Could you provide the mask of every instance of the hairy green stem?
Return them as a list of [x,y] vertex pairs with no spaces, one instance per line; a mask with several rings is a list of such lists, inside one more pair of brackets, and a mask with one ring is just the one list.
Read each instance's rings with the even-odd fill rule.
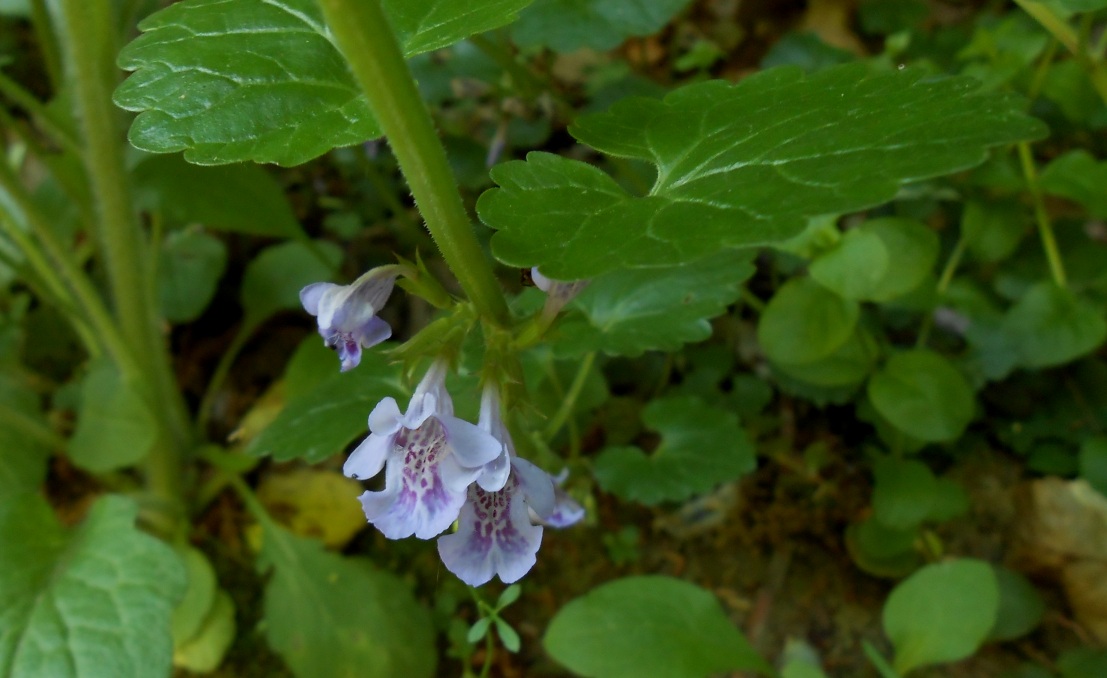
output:
[[482,250],[463,206],[457,184],[448,164],[445,151],[378,0],[317,0],[336,41],[368,99],[397,159],[429,231],[464,291],[482,316],[500,325],[508,325],[510,316],[502,291]]
[[168,351],[160,331],[153,291],[154,286],[146,264],[149,253],[131,198],[129,176],[124,165],[122,120],[110,97],[120,75],[115,63],[117,33],[110,0],[53,0],[68,81],[71,85],[82,137],[84,161],[95,206],[97,241],[108,276],[114,308],[122,333],[143,373],[143,381],[137,382],[158,415],[161,427],[159,442],[146,460],[146,480],[149,490],[167,505],[179,507],[181,494],[181,458],[192,443],[187,411],[172,371]]
[[1049,216],[1045,206],[1033,157],[1028,143],[1022,141],[1018,146],[1018,153],[1027,186],[1033,200],[1035,216],[1041,240],[1054,282],[1059,287],[1065,287],[1067,283],[1065,271],[1056,241]]

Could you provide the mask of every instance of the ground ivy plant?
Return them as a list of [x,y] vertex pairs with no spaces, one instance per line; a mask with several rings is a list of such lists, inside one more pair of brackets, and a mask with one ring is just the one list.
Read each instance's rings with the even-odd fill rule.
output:
[[[972,456],[974,440],[999,441],[1032,474],[1082,478],[1095,492],[1107,490],[1101,348],[1107,338],[1104,233],[1107,147],[1089,133],[1107,126],[1104,1],[1018,0],[1017,7],[943,33],[921,23],[923,3],[862,2],[856,19],[870,46],[852,52],[799,32],[780,38],[755,73],[711,71],[740,38],[700,36],[672,59],[677,78],[632,76],[599,58],[576,90],[558,86],[559,71],[617,49],[648,56],[659,34],[709,3],[539,0],[183,0],[172,4],[99,0],[0,1],[0,14],[34,39],[43,83],[0,74],[0,317],[0,673],[17,677],[145,677],[214,671],[245,644],[264,642],[291,675],[434,676],[460,662],[462,675],[486,675],[520,651],[582,676],[828,675],[810,645],[766,646],[708,587],[646,563],[626,510],[676,512],[664,530],[710,530],[758,468],[777,467],[813,497],[839,492],[827,478],[834,466],[863,468],[863,506],[840,528],[842,551],[866,577],[899,580],[885,598],[877,632],[856,640],[854,652],[885,678],[971,657],[985,646],[1025,637],[1043,621],[1045,602],[1017,569],[943,538],[943,527],[969,514],[974,498],[947,470]],[[519,625],[529,579],[545,576],[542,561],[594,533],[619,575],[569,586],[557,613]],[[849,442],[833,449],[788,423],[798,408]],[[1105,659],[1076,648],[1049,667],[1071,677]],[[254,355],[280,362],[260,386],[234,377]],[[184,349],[220,315],[231,316],[208,355]],[[1064,373],[1066,397],[1041,384]]]

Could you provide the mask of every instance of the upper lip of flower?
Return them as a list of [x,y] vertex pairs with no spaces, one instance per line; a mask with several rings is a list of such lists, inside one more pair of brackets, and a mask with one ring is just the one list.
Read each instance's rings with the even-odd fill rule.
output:
[[324,282],[310,284],[300,290],[300,300],[306,311],[317,318],[319,330],[327,346],[338,351],[343,372],[359,364],[362,348],[369,348],[391,337],[391,327],[376,315],[386,302],[394,287],[395,274],[379,269],[373,269],[347,286]]

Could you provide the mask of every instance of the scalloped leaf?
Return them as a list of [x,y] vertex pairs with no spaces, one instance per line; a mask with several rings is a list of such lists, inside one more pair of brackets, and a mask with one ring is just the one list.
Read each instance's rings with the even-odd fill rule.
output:
[[756,465],[753,447],[733,413],[707,406],[700,398],[689,396],[674,396],[654,400],[643,410],[642,419],[647,427],[661,434],[661,444],[648,454],[633,445],[606,449],[596,460],[594,472],[598,482],[605,489],[626,499],[652,505],[667,501],[681,501],[710,490],[717,484],[734,480],[754,469]]
[[[209,165],[251,160],[289,166],[300,164],[335,147],[358,144],[381,134],[370,108],[328,32],[314,0],[184,0],[150,16],[138,25],[143,33],[119,52],[119,67],[135,72],[116,90],[114,101],[122,108],[138,112],[128,138],[139,149],[159,153],[183,151],[186,161]],[[468,36],[507,24],[530,0],[486,0],[477,4],[437,0],[387,0],[383,3],[406,56],[447,46]]]
[[983,162],[990,146],[1045,136],[1045,125],[1023,113],[1020,101],[1007,95],[975,91],[979,85],[971,78],[931,78],[914,71],[872,74],[864,65],[851,64],[806,75],[791,66],[767,70],[735,84],[715,80],[681,87],[661,100],[630,97],[603,113],[582,117],[569,130],[578,140],[608,155],[645,160],[657,168],[657,179],[647,195],[631,195],[605,173],[586,163],[539,153],[494,167],[492,176],[499,186],[482,194],[477,207],[482,220],[497,231],[492,238],[493,253],[505,264],[518,267],[540,266],[544,274],[561,281],[585,278],[618,268],[669,265],[689,262],[725,247],[748,247],[781,241],[798,234],[809,216],[856,211],[889,201],[902,184],[965,169]]

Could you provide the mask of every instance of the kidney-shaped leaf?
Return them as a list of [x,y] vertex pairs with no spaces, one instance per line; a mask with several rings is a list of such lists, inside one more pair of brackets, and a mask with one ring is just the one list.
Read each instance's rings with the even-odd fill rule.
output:
[[793,278],[780,288],[766,306],[758,326],[758,338],[764,352],[771,359],[782,364],[797,365],[811,363],[830,356],[853,336],[859,315],[859,307],[856,301],[843,299],[810,278]]
[[144,678],[169,675],[172,653],[170,618],[174,603],[185,589],[185,573],[180,561],[168,546],[135,528],[136,509],[132,502],[116,495],[102,498],[93,506],[84,522],[72,532],[66,531],[55,518],[49,505],[38,494],[25,494],[0,504],[0,613],[0,666],[10,678],[85,678],[96,675],[117,678]]
[[[144,32],[119,53],[119,66],[135,72],[115,91],[115,102],[123,108],[138,112],[129,135],[137,148],[158,153],[185,151],[185,159],[200,164],[221,164],[246,160],[291,165],[302,163],[335,147],[356,144],[381,135],[367,101],[330,38],[315,0],[185,0],[151,15],[138,26]],[[384,7],[408,56],[448,45],[468,36],[508,23],[529,0],[487,0],[477,3],[436,0],[385,0]]]
[[1020,365],[1031,368],[1040,368],[1063,364],[1091,351],[1101,344],[1107,336],[1107,322],[1102,311],[1067,288],[1061,288],[1051,282],[1041,282],[1028,289],[1007,313],[1002,322],[1002,329],[1016,349]]
[[931,351],[919,349],[894,355],[869,381],[868,395],[877,412],[898,429],[916,439],[928,442],[952,441],[961,435],[974,415],[974,403],[973,390],[963,375],[943,357]]
[[539,265],[547,276],[568,280],[592,276],[614,268],[673,264],[693,260],[725,246],[751,246],[780,241],[801,232],[805,217],[858,210],[891,200],[902,183],[957,171],[983,162],[988,146],[1044,136],[1045,126],[1021,112],[1021,104],[1005,95],[974,92],[976,81],[968,78],[925,78],[921,72],[871,73],[863,64],[830,68],[806,77],[796,67],[773,68],[734,84],[715,80],[681,87],[662,100],[635,98],[624,100],[606,112],[583,117],[569,129],[577,139],[609,155],[645,160],[657,166],[657,178],[647,196],[631,196],[602,171],[580,162],[543,154],[497,166],[491,174],[500,187],[486,191],[477,204],[482,220],[497,231],[492,240],[493,252],[506,264],[522,267]]
[[643,411],[642,420],[649,428],[660,433],[662,440],[657,449],[648,454],[635,447],[617,447],[606,450],[596,459],[594,473],[601,487],[622,497],[647,504],[655,504],[665,501],[679,501],[710,490],[717,484],[736,479],[752,470],[756,464],[753,447],[734,415],[729,412],[709,407],[699,398],[691,396],[677,396],[653,400]]
[[578,675],[599,678],[705,678],[711,675],[751,669],[767,674],[772,671],[752,648],[744,636],[727,618],[717,600],[709,592],[690,583],[664,576],[641,576],[621,579],[600,586],[563,607],[551,622],[544,639],[544,646],[552,657]]
[[987,637],[995,621],[999,603],[999,591],[992,568],[986,562],[964,559],[925,566],[898,585],[888,597],[883,612],[884,631],[895,646],[894,668],[902,675],[919,666],[956,661],[970,656]]

